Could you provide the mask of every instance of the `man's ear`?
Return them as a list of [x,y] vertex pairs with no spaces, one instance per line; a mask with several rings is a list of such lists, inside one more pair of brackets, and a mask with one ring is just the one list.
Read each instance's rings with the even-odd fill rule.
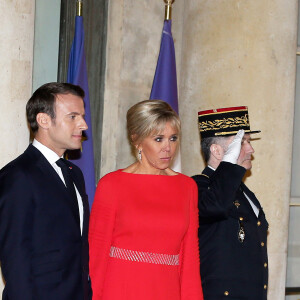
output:
[[224,151],[221,145],[216,144],[212,144],[210,147],[210,150],[211,154],[214,158],[218,160],[222,160],[222,159],[224,155]]
[[50,127],[51,123],[51,118],[48,114],[44,113],[38,113],[36,117],[36,120],[39,126],[40,127],[44,129],[48,129]]

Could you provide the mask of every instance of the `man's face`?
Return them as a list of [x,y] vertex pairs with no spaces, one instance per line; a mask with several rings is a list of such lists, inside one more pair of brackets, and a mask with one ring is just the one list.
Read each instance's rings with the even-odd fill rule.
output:
[[55,112],[56,116],[55,119],[51,120],[51,124],[48,130],[48,147],[61,156],[67,149],[72,150],[81,148],[82,138],[82,131],[86,130],[88,127],[84,119],[85,110],[84,109],[84,103],[81,97],[70,94],[58,94],[56,98],[55,105]]
[[237,164],[243,167],[247,170],[250,170],[252,167],[252,162],[251,164],[252,156],[253,152],[254,154],[254,150],[250,142],[251,141],[250,134],[245,134],[242,140],[242,144],[240,154],[238,159]]
[[[254,150],[250,143],[251,140],[250,135],[251,134],[245,134],[242,140],[241,145],[241,149],[240,154],[237,161],[237,164],[243,167],[247,170],[250,170],[252,167],[252,162],[251,164],[252,156],[253,152],[254,154]],[[233,137],[228,138],[228,141],[227,146],[231,143],[235,136],[231,136]]]

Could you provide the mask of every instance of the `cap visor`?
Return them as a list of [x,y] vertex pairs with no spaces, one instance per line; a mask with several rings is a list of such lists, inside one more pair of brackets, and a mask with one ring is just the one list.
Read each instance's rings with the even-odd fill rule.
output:
[[[215,136],[228,136],[237,134],[238,130],[237,131],[223,132],[219,132],[215,133]],[[260,130],[254,131],[248,130],[244,130],[245,132],[245,134],[253,134],[262,132]]]

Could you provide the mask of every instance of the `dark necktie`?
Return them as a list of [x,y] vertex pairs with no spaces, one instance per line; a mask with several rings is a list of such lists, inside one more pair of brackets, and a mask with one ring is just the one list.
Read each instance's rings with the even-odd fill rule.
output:
[[61,168],[63,176],[65,181],[66,187],[73,200],[77,202],[73,203],[76,204],[78,210],[78,206],[76,192],[74,186],[73,180],[72,180],[69,167],[66,163],[64,159],[60,158],[57,162],[56,160],[56,164]]

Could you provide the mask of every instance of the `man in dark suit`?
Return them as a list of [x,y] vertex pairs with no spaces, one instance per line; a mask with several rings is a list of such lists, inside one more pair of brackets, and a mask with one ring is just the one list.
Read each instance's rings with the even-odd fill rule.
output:
[[3,293],[3,300],[90,300],[91,294],[88,270],[88,232],[89,210],[83,175],[79,168],[61,157],[67,149],[77,149],[81,148],[82,133],[87,127],[84,117],[84,91],[78,86],[61,83],[48,83],[37,89],[29,100],[26,107],[27,120],[34,135],[34,140],[24,153],[4,167],[0,172],[0,257],[3,275],[6,283]]
[[248,300],[267,300],[268,269],[267,248],[267,236],[268,224],[261,206],[254,194],[250,191],[242,181],[246,171],[252,168],[251,160],[254,150],[250,143],[250,134],[258,132],[250,130],[249,120],[247,107],[231,107],[233,108],[217,109],[199,112],[199,126],[201,137],[201,146],[203,155],[207,165],[202,174],[193,177],[198,186],[199,208],[199,219],[200,269],[204,296],[204,300],[220,300],[225,299]]

